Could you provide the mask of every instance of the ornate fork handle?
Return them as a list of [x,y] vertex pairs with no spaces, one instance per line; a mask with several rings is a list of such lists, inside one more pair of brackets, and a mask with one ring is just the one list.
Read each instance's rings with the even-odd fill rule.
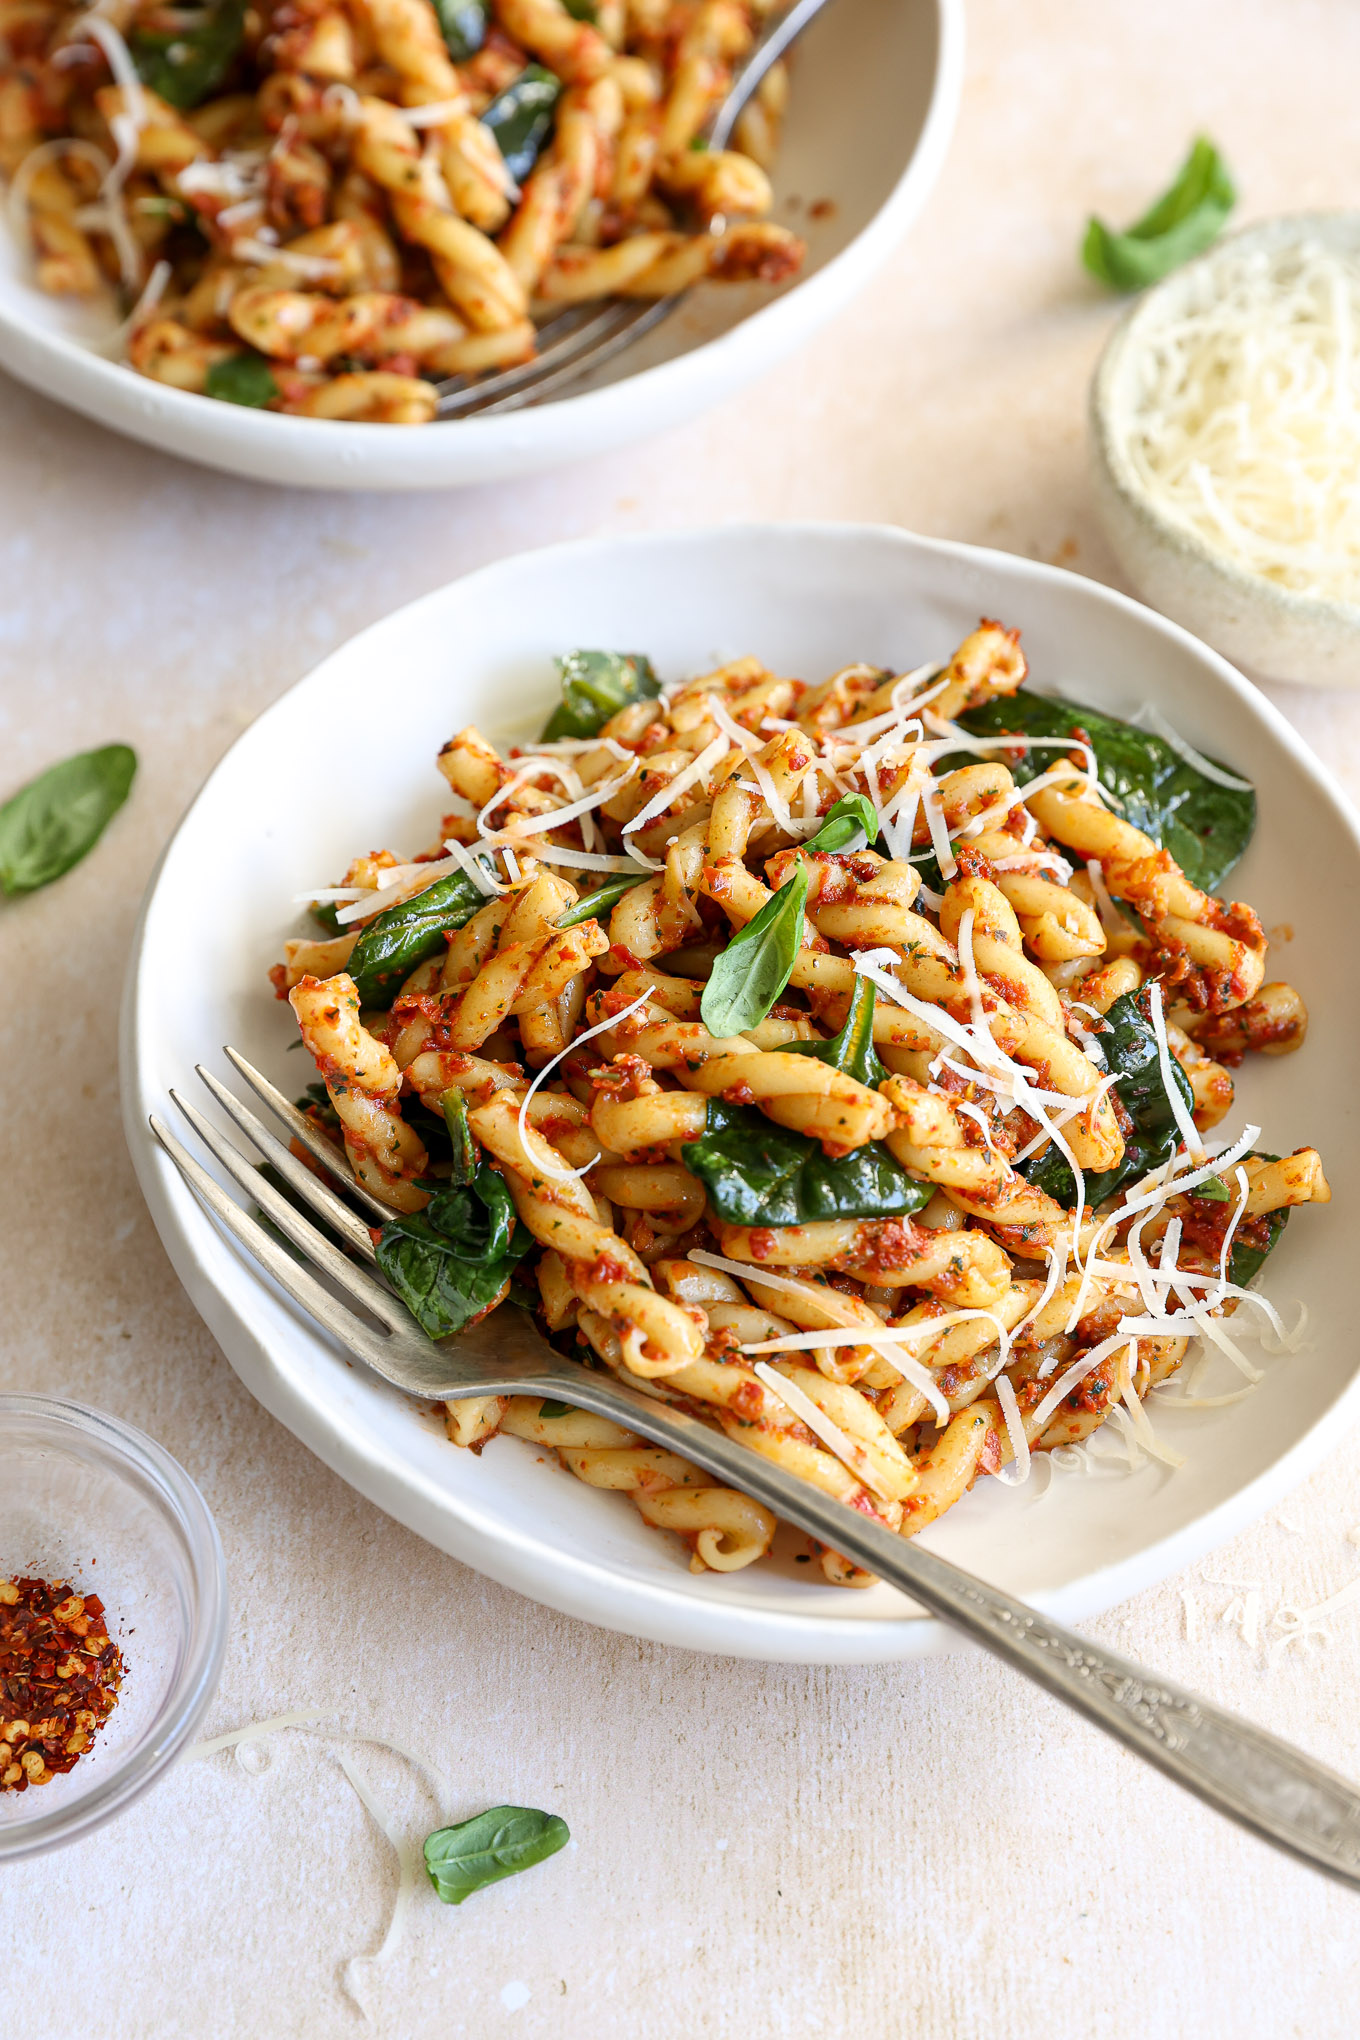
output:
[[[390,1292],[322,1235],[248,1160],[181,1097],[171,1094],[206,1146],[312,1264],[303,1266],[217,1183],[154,1115],[151,1129],[205,1207],[308,1313],[376,1372],[406,1393],[437,1399],[521,1393],[555,1399],[614,1420],[702,1468],[911,1596],[1240,1825],[1343,1882],[1360,1887],[1360,1791],[1297,1748],[1113,1653],[1106,1652],[1027,1605],[834,1499],[760,1454],[641,1387],[561,1358],[522,1311],[501,1309],[442,1347],[422,1337]],[[209,1072],[199,1070],[213,1096],[312,1209],[325,1215],[357,1257],[373,1257],[367,1227]],[[277,1119],[342,1179],[346,1164],[320,1132],[238,1054],[227,1053]],[[346,1294],[357,1313],[318,1280],[319,1272]]]
[[1080,1636],[1031,1607],[854,1511],[706,1425],[621,1383],[560,1362],[543,1373],[543,1391],[616,1420],[691,1459],[898,1588],[1037,1683],[1213,1807],[1262,1837],[1343,1882],[1360,1887],[1360,1790],[1294,1745]]

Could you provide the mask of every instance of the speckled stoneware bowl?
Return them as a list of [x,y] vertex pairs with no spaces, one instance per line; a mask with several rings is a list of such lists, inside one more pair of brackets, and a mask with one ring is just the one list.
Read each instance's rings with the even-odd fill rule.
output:
[[[1142,598],[1260,678],[1333,687],[1360,686],[1360,605],[1294,592],[1235,565],[1196,534],[1154,506],[1126,450],[1137,403],[1139,360],[1152,337],[1181,314],[1212,250],[1139,298],[1110,336],[1092,382],[1090,408],[1092,458],[1098,513],[1118,561]],[[1360,211],[1287,215],[1245,229],[1234,238],[1240,246],[1272,250],[1312,238],[1348,252],[1360,252]]]

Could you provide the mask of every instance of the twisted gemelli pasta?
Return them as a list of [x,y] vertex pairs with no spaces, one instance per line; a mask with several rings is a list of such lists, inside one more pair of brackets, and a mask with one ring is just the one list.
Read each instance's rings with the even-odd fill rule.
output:
[[[1232,1108],[1232,1065],[1248,1051],[1287,1054],[1305,1040],[1308,1013],[1293,986],[1264,978],[1266,943],[1252,910],[1206,893],[1058,747],[1026,766],[1023,735],[981,739],[955,717],[1004,713],[1028,675],[1016,633],[984,619],[945,665],[897,675],[856,664],[813,686],[744,657],[664,690],[640,655],[577,653],[563,665],[575,734],[505,758],[473,727],[451,736],[437,763],[457,808],[414,862],[371,851],[315,896],[329,932],[288,941],[274,973],[323,1078],[306,1106],[341,1136],[358,1179],[407,1223],[392,1236],[434,1257],[408,1292],[379,1242],[379,1262],[426,1329],[424,1291],[494,1263],[467,1316],[516,1291],[561,1352],[616,1372],[906,1536],[937,1520],[977,1482],[1119,1421],[1131,1450],[1152,1438],[1146,1398],[1224,1316],[1279,1318],[1246,1287],[1293,1208],[1330,1199],[1320,1158],[1309,1146],[1272,1160],[1243,1135],[1211,1152],[1202,1139]],[[716,0],[696,10],[666,99],[634,107],[605,33],[549,0],[514,0],[515,33],[572,77],[556,139],[527,183],[504,244],[521,285],[549,280],[644,115],[659,151],[698,118],[739,45],[740,10]],[[616,1424],[531,1397],[477,1397],[448,1407],[449,1438],[480,1451],[501,1434],[546,1448],[583,1484],[627,1497],[645,1524],[687,1544],[693,1568],[734,1571],[767,1555],[777,1527],[768,1510]],[[451,317],[382,287],[337,294],[268,276],[231,283],[230,316],[278,358],[343,358],[361,330],[396,329],[430,359],[452,344]],[[429,162],[392,105],[362,97],[353,116],[360,176],[391,192],[404,162],[433,219],[456,217],[429,196]],[[384,3],[384,56],[409,94],[434,91],[442,71],[406,4]],[[142,329],[190,376],[212,339],[164,319]],[[873,1583],[834,1551],[816,1551],[822,1580]],[[615,707],[586,715],[572,690],[577,665]],[[314,255],[348,263],[360,246],[339,224]]]

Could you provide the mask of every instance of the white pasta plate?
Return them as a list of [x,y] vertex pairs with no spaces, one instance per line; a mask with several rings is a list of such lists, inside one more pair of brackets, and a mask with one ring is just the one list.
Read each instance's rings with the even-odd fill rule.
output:
[[349,489],[443,488],[515,477],[595,455],[676,425],[754,378],[806,340],[866,285],[924,204],[942,163],[957,112],[963,64],[962,0],[836,0],[800,39],[790,105],[774,177],[776,218],[807,240],[808,256],[800,277],[778,291],[757,285],[702,285],[663,324],[556,401],[504,414],[405,428],[288,417],[209,400],[144,378],[99,351],[116,322],[116,311],[44,296],[31,281],[31,264],[0,204],[0,368],[106,426],[171,453],[232,473],[280,484]]
[[347,1360],[215,1230],[146,1129],[200,1060],[229,1077],[220,1045],[233,1042],[293,1094],[310,1074],[264,973],[302,921],[292,897],[345,867],[357,847],[418,845],[445,789],[432,764],[441,743],[470,720],[503,744],[534,735],[556,693],[553,654],[581,644],[648,650],[664,680],[752,651],[777,672],[818,680],[857,658],[902,671],[947,653],[984,614],[1021,628],[1033,683],[1121,715],[1151,703],[1186,739],[1249,778],[1259,791],[1258,833],[1228,887],[1282,937],[1271,967],[1300,987],[1313,1017],[1302,1053],[1244,1063],[1227,1133],[1252,1120],[1269,1152],[1316,1145],[1335,1192],[1332,1206],[1296,1215],[1265,1272],[1266,1289],[1290,1322],[1306,1300],[1309,1334],[1298,1349],[1265,1359],[1256,1391],[1226,1406],[1175,1410],[1153,1399],[1157,1435],[1186,1455],[1183,1468],[1071,1453],[1044,1490],[985,1479],[924,1536],[931,1547],[1066,1620],[1079,1620],[1174,1573],[1272,1506],[1334,1447],[1360,1396],[1345,1238],[1360,1200],[1360,1145],[1351,1038],[1360,1004],[1360,959],[1341,919],[1360,882],[1360,836],[1345,806],[1289,725],[1227,663],[1174,625],[1100,585],[1028,560],[869,526],[771,525],[567,544],[492,565],[405,608],[338,650],[247,730],[216,768],[168,847],[146,896],[122,1013],[122,1085],[128,1142],[157,1227],[189,1293],[250,1391],[346,1481],[435,1545],[535,1599],[600,1624],[690,1648],[780,1660],[847,1663],[904,1658],[949,1647],[949,1634],[887,1588],[837,1590],[781,1554],[737,1573],[693,1575],[680,1541],[644,1527],[625,1499],[579,1484],[518,1439],[493,1439],[478,1457],[449,1445],[440,1424]]

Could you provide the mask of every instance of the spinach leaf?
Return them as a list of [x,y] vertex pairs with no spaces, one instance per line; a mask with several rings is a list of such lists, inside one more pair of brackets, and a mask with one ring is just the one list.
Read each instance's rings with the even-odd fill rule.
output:
[[1213,1202],[1235,1202],[1234,1195],[1219,1177],[1211,1177],[1187,1194],[1196,1201]]
[[571,1407],[559,1401],[549,1400],[544,1400],[540,1404],[538,1413],[540,1417],[549,1420],[557,1420],[572,1414]]
[[852,794],[839,799],[829,811],[820,830],[802,846],[807,851],[831,853],[864,846],[855,840],[862,832],[865,844],[872,844],[880,831],[877,812],[866,795]]
[[809,873],[801,864],[793,875],[739,931],[716,958],[701,999],[701,1019],[710,1032],[721,1037],[738,1035],[762,1021],[788,984],[802,938],[804,910],[809,888]]
[[[1012,732],[1036,737],[1067,737],[1083,731],[1094,752],[1098,779],[1120,814],[1170,852],[1193,885],[1213,893],[1246,850],[1256,822],[1255,793],[1220,786],[1203,775],[1160,737],[1080,704],[1023,690],[1011,697],[995,699],[959,716],[960,724],[973,734],[993,736]],[[1062,755],[1056,747],[1025,755],[1014,768],[1018,784],[1037,776]]]
[[597,0],[563,0],[567,13],[576,20],[595,24],[598,18]]
[[523,1807],[499,1806],[461,1823],[437,1830],[423,1843],[426,1868],[437,1895],[446,1903],[461,1904],[471,1893],[543,1861],[564,1847],[570,1837],[567,1825],[560,1817]]
[[912,1179],[883,1144],[873,1141],[843,1157],[827,1159],[818,1140],[779,1126],[756,1109],[709,1098],[703,1137],[682,1147],[684,1165],[704,1183],[712,1212],[724,1222],[745,1226],[778,1227],[830,1219],[900,1216],[922,1209],[934,1193],[934,1186]]
[[433,0],[434,9],[444,41],[451,57],[458,63],[466,62],[482,48],[488,28],[488,10],[483,0]]
[[315,1082],[306,1086],[303,1094],[294,1101],[297,1108],[304,1111],[310,1110],[314,1117],[324,1130],[338,1140],[342,1137],[342,1124],[323,1082]]
[[583,897],[560,917],[555,925],[558,930],[564,930],[604,914],[638,884],[645,882],[646,873],[640,870],[637,876],[624,876],[611,880],[595,892]]
[[873,1046],[873,1022],[875,1006],[875,986],[867,977],[857,975],[849,1012],[841,1030],[827,1041],[802,1041],[785,1044],[779,1052],[813,1056],[837,1070],[845,1072],[871,1088],[877,1088],[888,1074]]
[[241,353],[216,362],[208,369],[203,392],[210,398],[250,408],[264,408],[280,395],[278,386],[266,359],[258,353]]
[[169,104],[182,111],[197,107],[224,79],[243,43],[247,0],[215,0],[192,15],[177,9],[173,28],[166,30],[141,25],[128,36],[128,46],[141,81]]
[[382,912],[366,925],[350,955],[347,970],[357,986],[361,1005],[368,1008],[390,1006],[402,982],[423,962],[440,951],[447,935],[464,926],[487,901],[472,878],[460,868],[413,897]]
[[136,755],[127,745],[115,744],[74,756],[51,767],[17,791],[0,808],[0,890],[10,896],[34,891],[61,877],[85,857],[128,796],[137,767]]
[[[563,84],[546,66],[530,63],[486,108],[479,118],[495,137],[512,178],[520,185],[527,181],[553,125],[556,106]],[[599,726],[598,721],[593,728],[555,728],[551,723],[543,736],[592,735]],[[558,662],[563,671],[565,691],[566,670],[570,660],[614,659],[617,655],[598,653],[575,653]],[[606,712],[611,715],[622,701]],[[560,708],[553,722],[564,714]]]
[[427,1335],[435,1340],[460,1331],[497,1301],[516,1264],[532,1248],[532,1235],[518,1220],[508,1191],[499,1175],[483,1162],[470,1184],[439,1190],[422,1213],[394,1215],[383,1227],[374,1251],[381,1271]]
[[471,1184],[477,1172],[479,1157],[478,1146],[469,1126],[464,1093],[455,1086],[444,1092],[440,1101],[451,1149],[451,1163],[450,1184],[456,1188]]
[[660,683],[646,655],[577,650],[557,660],[564,697],[543,731],[541,741],[595,736],[609,719],[632,702],[660,695]]
[[1283,1207],[1250,1222],[1254,1231],[1263,1236],[1259,1244],[1235,1234],[1229,1258],[1229,1280],[1243,1287],[1257,1274],[1278,1243],[1290,1215],[1290,1207]]
[[[1111,1171],[1084,1173],[1087,1207],[1100,1204],[1173,1154],[1181,1137],[1165,1087],[1157,1042],[1150,1019],[1150,987],[1143,986],[1113,1002],[1098,1035],[1109,1069],[1119,1072],[1114,1088],[1133,1122],[1133,1131],[1126,1134],[1124,1159]],[[1067,1208],[1076,1206],[1076,1184],[1071,1168],[1055,1144],[1021,1167],[1021,1173]],[[1170,1058],[1171,1072],[1187,1110],[1193,1110],[1193,1091],[1175,1056]]]
[[1135,292],[1155,283],[1183,263],[1205,250],[1216,239],[1236,201],[1236,191],[1225,164],[1213,144],[1203,137],[1197,139],[1170,188],[1139,221],[1123,232],[1115,232],[1094,216],[1089,221],[1082,249],[1082,260],[1089,273],[1119,292]]
[[333,938],[339,936],[342,932],[337,916],[337,906],[335,902],[318,902],[312,904],[308,910],[315,923],[329,936]]

